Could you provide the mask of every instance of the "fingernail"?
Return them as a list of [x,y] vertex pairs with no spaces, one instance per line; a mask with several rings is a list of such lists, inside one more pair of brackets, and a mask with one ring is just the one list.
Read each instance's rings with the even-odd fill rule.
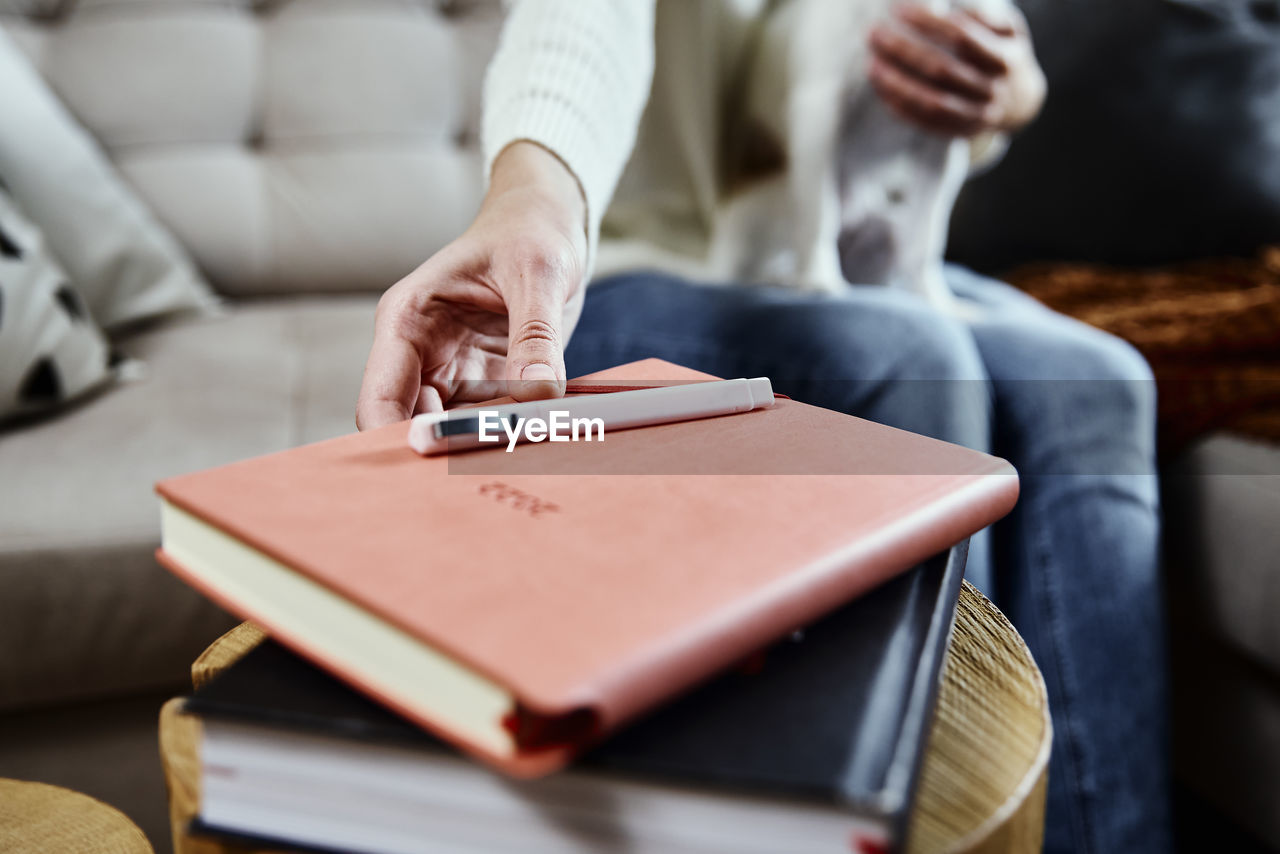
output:
[[522,370],[521,377],[521,381],[546,381],[555,382],[557,379],[554,369],[549,365],[545,363],[531,363]]

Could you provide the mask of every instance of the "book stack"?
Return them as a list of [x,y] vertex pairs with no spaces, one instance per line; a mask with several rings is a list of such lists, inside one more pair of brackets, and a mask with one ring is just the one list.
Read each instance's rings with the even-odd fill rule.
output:
[[[205,722],[199,831],[343,851],[806,851],[891,850],[901,843],[963,565],[965,538],[1011,509],[1017,478],[1003,460],[784,399],[760,412],[627,431],[590,446],[525,445],[474,464],[416,456],[401,424],[162,482],[163,563],[225,606],[265,627],[276,641],[253,652],[187,701]],[[611,386],[711,379],[650,361],[588,378]]]

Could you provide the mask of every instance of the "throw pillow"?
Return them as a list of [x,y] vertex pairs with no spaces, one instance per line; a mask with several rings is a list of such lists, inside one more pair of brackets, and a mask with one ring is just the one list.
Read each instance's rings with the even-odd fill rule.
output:
[[1252,256],[1260,246],[1280,242],[1280,0],[1020,0],[1050,84],[1042,116],[1014,139],[1003,163],[969,183],[962,193],[952,221],[950,254],[958,260],[993,271],[1031,260],[1074,260],[1143,265],[1222,255]]
[[46,247],[40,231],[20,211],[7,193],[0,189],[0,421],[52,409],[103,384],[110,377],[108,345],[77,292],[67,282],[65,274]]
[[119,177],[94,140],[68,112],[11,38],[0,28],[0,80],[4,80],[4,97],[0,104],[0,174],[6,176],[13,195],[33,222],[40,227],[52,253],[61,260],[97,323],[108,332],[135,321],[186,310],[198,310],[212,305],[215,298],[182,248]]

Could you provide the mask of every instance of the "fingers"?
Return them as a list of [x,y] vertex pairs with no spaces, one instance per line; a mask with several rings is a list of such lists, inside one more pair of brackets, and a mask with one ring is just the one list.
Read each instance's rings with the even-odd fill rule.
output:
[[356,421],[358,430],[373,429],[410,418],[419,406],[433,402],[423,398],[423,369],[422,354],[417,342],[421,318],[418,309],[420,301],[410,280],[406,279],[389,289],[379,301],[375,317],[374,339],[366,365],[357,403]]
[[906,5],[895,10],[901,25],[882,25],[871,31],[870,46],[872,50],[871,82],[893,112],[903,120],[938,134],[970,137],[986,130],[1007,128],[1016,116],[1014,71],[1025,26],[1016,13],[999,20],[959,11],[940,16],[919,5]]
[[998,35],[972,15],[956,14],[941,17],[919,6],[909,5],[897,9],[898,17],[927,39],[948,50],[955,56],[971,63],[979,70],[994,75],[1002,75],[1008,72],[1008,65],[998,45]]
[[444,407],[442,396],[434,386],[428,385],[422,385],[412,415],[428,412],[438,412],[443,411]]
[[536,240],[512,247],[502,278],[501,288],[508,313],[508,333],[506,377],[510,387],[509,393],[520,401],[562,396],[566,380],[563,352],[566,341],[564,318],[569,295],[577,291],[581,274],[571,250],[555,241]]
[[940,47],[911,32],[891,27],[877,27],[871,33],[871,45],[878,58],[892,64],[905,74],[913,75],[940,88],[977,101],[990,101],[994,95],[991,76],[980,72],[973,66]]
[[1017,8],[1011,5],[999,10],[1000,17],[995,17],[987,11],[966,7],[957,10],[959,14],[966,16],[1001,37],[1014,37],[1027,31],[1027,26],[1025,18]]
[[519,401],[562,396],[566,378],[563,357],[562,317],[565,299],[550,288],[523,288],[509,300],[509,339],[506,366],[506,375],[510,388],[509,393]]
[[356,420],[357,430],[374,429],[407,419],[413,414],[421,391],[421,359],[416,347],[409,341],[397,333],[394,324],[379,322],[375,328],[375,337],[366,366],[357,404]]
[[875,58],[870,69],[870,81],[892,111],[905,121],[939,134],[968,137],[975,135],[990,124],[986,105],[937,88],[903,72],[892,64]]
[[442,410],[448,405],[509,395],[521,400],[561,396],[566,381],[563,354],[567,294],[577,293],[580,275],[571,250],[559,251],[551,240],[506,243],[501,261],[492,265],[490,275],[461,275],[452,256],[437,264],[430,261],[388,291],[379,302],[374,336],[357,405],[357,427],[364,431],[404,420],[417,413]]

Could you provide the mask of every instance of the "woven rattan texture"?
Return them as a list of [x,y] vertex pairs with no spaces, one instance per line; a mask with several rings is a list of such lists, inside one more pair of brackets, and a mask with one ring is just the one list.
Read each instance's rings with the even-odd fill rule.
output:
[[1167,456],[1210,432],[1225,431],[1280,443],[1280,246],[1264,249],[1255,259],[1225,259],[1197,262],[1159,270],[1129,270],[1082,264],[1037,265],[1016,270],[1005,278],[1052,308],[1121,337],[1135,346],[1151,364],[1158,386],[1160,447]]
[[47,784],[4,779],[0,779],[0,851],[11,854],[151,854],[152,848],[141,830],[119,811],[87,795]]

